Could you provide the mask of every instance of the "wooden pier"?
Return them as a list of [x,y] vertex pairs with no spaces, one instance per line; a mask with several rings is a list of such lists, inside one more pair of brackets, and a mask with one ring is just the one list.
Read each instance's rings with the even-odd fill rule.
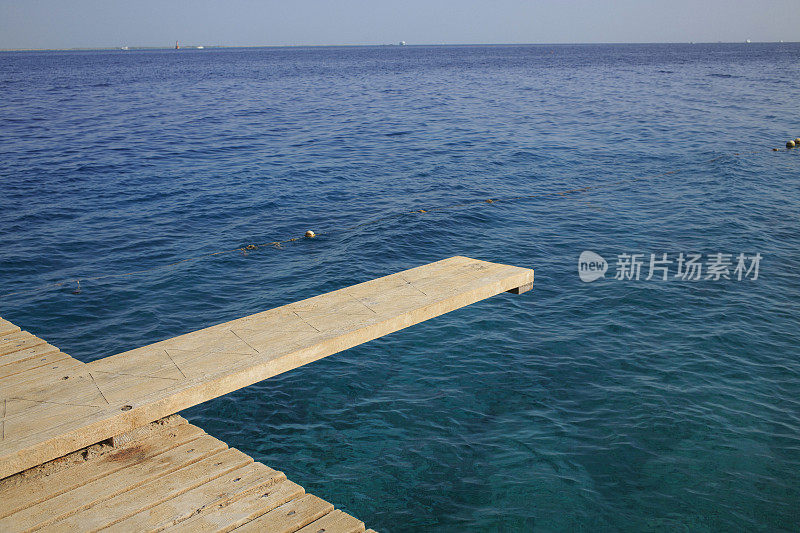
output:
[[533,270],[457,256],[146,346],[84,365],[44,341],[0,318],[0,531],[112,529],[126,531],[177,529],[211,531],[249,530],[270,531],[364,531],[364,524],[285,479],[285,475],[253,460],[174,415],[181,410],[406,327],[503,292],[521,293],[533,287]]

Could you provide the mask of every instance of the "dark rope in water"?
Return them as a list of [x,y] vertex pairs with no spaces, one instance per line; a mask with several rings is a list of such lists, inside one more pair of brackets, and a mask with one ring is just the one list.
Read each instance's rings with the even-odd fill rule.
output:
[[[654,179],[680,173],[682,170],[671,170],[662,173],[641,177],[624,179],[611,182],[559,191],[511,197],[481,198],[458,203],[387,214],[364,221],[354,225],[331,228],[323,231],[309,232],[305,235],[257,244],[251,243],[239,247],[196,255],[172,262],[134,271],[66,279],[12,292],[0,294],[1,298],[61,287],[68,284],[76,284],[73,294],[81,294],[81,282],[109,280],[139,275],[217,256],[238,252],[244,255],[265,248],[280,248],[289,243],[322,235],[329,235],[352,231],[378,223],[406,216],[470,207],[478,205],[546,198],[563,198],[571,195]],[[735,156],[761,154],[762,150],[729,154]],[[703,162],[710,163],[728,157],[728,155],[721,155]]]

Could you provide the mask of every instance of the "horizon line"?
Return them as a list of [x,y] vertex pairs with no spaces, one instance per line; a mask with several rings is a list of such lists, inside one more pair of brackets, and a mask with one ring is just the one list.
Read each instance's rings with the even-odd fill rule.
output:
[[[193,44],[184,45],[181,49],[191,50],[200,47],[204,49],[251,48],[337,48],[348,47],[352,48],[363,47],[405,47],[460,46],[468,47],[491,46],[571,46],[594,45],[624,45],[695,44],[798,44],[800,41],[746,41],[674,41],[652,42],[580,42],[528,43],[429,43],[405,44],[393,43],[369,44],[291,44],[269,45],[227,45],[217,44],[213,45]],[[154,50],[175,50],[174,46],[140,45],[115,45],[113,46],[99,46],[95,47],[85,46],[62,48],[34,48],[30,47],[20,48],[0,48],[0,52],[69,51]]]

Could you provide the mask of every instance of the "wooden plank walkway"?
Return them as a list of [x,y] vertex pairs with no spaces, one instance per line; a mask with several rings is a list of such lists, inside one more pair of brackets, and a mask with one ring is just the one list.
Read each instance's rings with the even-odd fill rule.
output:
[[69,530],[161,531],[166,529],[212,531],[299,531],[303,533],[364,531],[364,524],[285,479],[284,475],[211,437],[173,413],[215,397],[502,292],[522,293],[533,286],[533,270],[458,257],[454,257],[194,332],[84,365],[41,339],[0,318],[0,531]]
[[301,486],[287,479],[283,473],[257,462],[245,454],[208,435],[179,416],[172,415],[110,442],[100,443],[37,467],[0,480],[0,532],[40,531],[44,532],[81,531],[241,531],[355,533],[365,531],[364,523],[314,495],[306,494]]
[[6,321],[0,326],[7,331],[0,338],[0,368],[9,368],[0,377],[0,479],[131,430],[203,402],[365,342],[506,291],[520,293],[532,287],[533,270],[460,257],[453,257],[156,343],[83,365]]
[[[301,486],[286,479],[283,473],[256,462],[245,454],[208,435],[178,415],[171,416],[0,480],[0,532],[43,531],[227,531],[243,529],[282,532],[364,532],[363,522],[339,510],[329,503],[305,492]],[[81,368],[85,365],[5,320],[0,319],[0,345],[5,353],[0,359],[0,380],[15,380],[34,388],[36,380],[24,376]]]

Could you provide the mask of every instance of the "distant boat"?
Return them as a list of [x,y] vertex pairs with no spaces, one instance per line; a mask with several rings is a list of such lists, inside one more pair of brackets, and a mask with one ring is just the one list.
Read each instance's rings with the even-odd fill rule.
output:
[[399,44],[399,46],[405,46],[406,44],[406,42],[404,41],[400,41]]
[[198,46],[195,48],[200,49],[204,49],[204,46]]
[[119,49],[124,50],[129,50],[129,47],[127,46],[123,46]]
[[175,49],[178,50],[179,48],[179,44],[177,40],[176,39]]
[[746,39],[745,43],[746,42],[748,44],[752,43],[751,42],[751,41],[750,39]]

